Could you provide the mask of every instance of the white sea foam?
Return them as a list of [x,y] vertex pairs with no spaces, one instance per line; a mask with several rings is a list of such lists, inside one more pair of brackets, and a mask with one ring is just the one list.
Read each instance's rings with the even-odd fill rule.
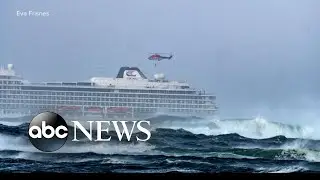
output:
[[269,138],[276,136],[282,135],[288,138],[295,138],[316,139],[320,139],[320,133],[317,131],[320,127],[316,125],[310,126],[288,125],[269,121],[261,117],[254,118],[245,120],[241,119],[223,120],[216,119],[210,120],[202,120],[200,121],[196,120],[185,122],[174,122],[161,124],[159,127],[175,129],[179,129],[182,128],[195,134],[217,135],[235,133],[248,138],[260,139]]
[[[91,152],[99,154],[107,154],[105,155],[114,154],[124,154],[128,155],[143,154],[150,154],[154,147],[144,143],[132,144],[111,144],[107,142],[106,143],[92,144],[70,145],[66,145],[57,151],[52,153],[45,153],[41,154],[42,152],[38,150],[29,143],[28,140],[22,137],[18,137],[6,135],[0,133],[0,151],[6,150],[21,151],[20,153],[14,155],[8,156],[0,156],[0,158],[4,158],[25,159],[31,160],[44,161],[50,159],[50,154],[61,153],[87,153]],[[68,161],[68,159],[58,159],[57,161]],[[75,160],[69,160],[73,162]]]
[[0,124],[8,126],[18,126],[23,124],[25,122],[19,122],[5,121],[0,121]]
[[292,165],[294,166],[280,167],[274,167],[268,168],[270,167],[265,167],[257,168],[256,170],[261,173],[290,173],[302,171],[307,171],[308,169],[304,167],[296,165]]

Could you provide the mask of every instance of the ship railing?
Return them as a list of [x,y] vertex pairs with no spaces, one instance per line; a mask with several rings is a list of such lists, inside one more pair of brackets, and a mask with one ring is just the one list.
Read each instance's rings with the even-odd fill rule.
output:
[[[165,90],[175,90],[186,91],[190,91],[194,92],[199,95],[213,95],[203,90],[199,90],[195,88],[189,88],[185,89],[179,88],[175,88],[171,86],[162,87],[156,86],[146,87],[148,86],[133,86],[135,87],[129,86],[125,86],[127,85],[121,86],[108,85],[106,86],[99,86],[101,87],[113,89],[138,89],[142,88],[146,89]],[[47,86],[54,86],[58,87],[62,86],[67,87],[87,87],[91,85],[87,85],[71,84],[60,82],[38,82],[40,83],[32,82],[33,83],[26,81],[28,80],[22,80],[23,84],[28,85],[33,85],[38,86],[36,85]],[[92,87],[93,83],[91,86]],[[98,85],[97,87],[99,87]]]
[[197,90],[198,95],[207,95],[206,92],[207,91],[201,90]]
[[46,83],[29,83],[29,85],[46,85]]
[[180,83],[187,83],[187,81],[185,80],[180,80],[176,82]]

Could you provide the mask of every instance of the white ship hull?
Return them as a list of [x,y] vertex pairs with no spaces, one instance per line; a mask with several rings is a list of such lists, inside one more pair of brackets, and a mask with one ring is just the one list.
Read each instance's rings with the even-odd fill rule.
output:
[[79,120],[83,121],[94,120],[145,120],[163,114],[171,116],[191,116],[204,117],[214,115],[216,110],[215,102],[215,96],[211,95],[199,90],[191,89],[188,84],[184,82],[170,81],[164,79],[164,76],[158,76],[153,80],[147,79],[143,73],[137,68],[121,67],[116,78],[93,77],[90,81],[80,82],[54,82],[32,83],[27,82],[20,77],[15,75],[11,65],[6,69],[0,69],[0,118],[17,118],[25,116],[34,116],[41,112],[48,111],[54,112],[59,114],[67,120]]

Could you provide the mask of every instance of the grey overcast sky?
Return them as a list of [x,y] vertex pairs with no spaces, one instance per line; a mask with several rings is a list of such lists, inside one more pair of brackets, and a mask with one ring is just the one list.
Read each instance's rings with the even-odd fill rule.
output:
[[[293,120],[290,118],[298,118],[298,114],[302,113],[316,116],[320,110],[320,82],[320,0],[155,0],[124,0],[120,1],[102,0],[89,1],[85,0],[52,0],[44,1],[36,0],[30,1],[8,0],[0,2],[0,64],[13,63],[17,71],[30,81],[51,81],[60,80],[71,81],[84,80],[94,76],[115,76],[120,66],[138,66],[149,76],[160,71],[166,74],[168,79],[187,80],[193,86],[216,94],[221,114],[226,117],[262,115],[280,121]],[[156,69],[146,57],[152,52],[171,52],[175,55],[172,61],[162,61]],[[16,17],[16,11],[49,11],[49,17]]]

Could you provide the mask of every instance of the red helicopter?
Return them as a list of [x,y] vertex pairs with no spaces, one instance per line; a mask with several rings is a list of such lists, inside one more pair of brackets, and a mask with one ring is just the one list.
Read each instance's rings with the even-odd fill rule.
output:
[[169,59],[170,60],[173,56],[174,55],[166,56],[161,55],[158,53],[154,53],[156,54],[152,54],[152,55],[148,57],[149,60],[160,61],[164,59]]
[[170,60],[170,58],[171,60],[173,56],[171,53],[170,56],[161,55],[159,55],[164,53],[155,53],[153,54],[148,57],[148,60],[155,61],[154,67],[155,65],[156,67],[156,62],[166,59]]

